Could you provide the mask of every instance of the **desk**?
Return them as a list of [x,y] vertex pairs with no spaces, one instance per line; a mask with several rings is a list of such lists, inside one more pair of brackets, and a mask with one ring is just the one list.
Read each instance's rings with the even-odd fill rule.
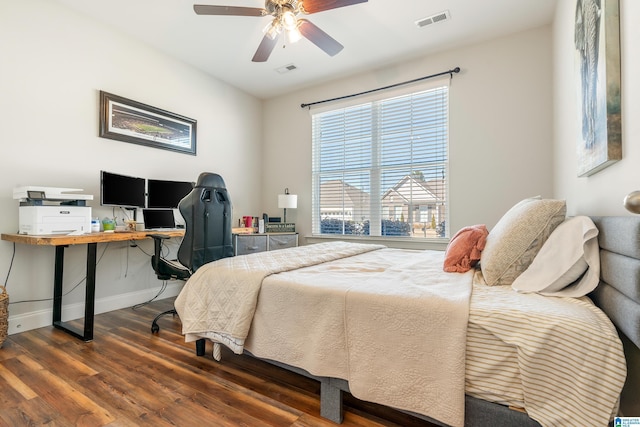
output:
[[[80,235],[44,235],[40,236],[17,234],[1,234],[1,239],[6,241],[23,244],[55,247],[54,294],[53,303],[53,326],[66,332],[86,342],[93,340],[95,297],[95,287],[97,243],[103,243],[121,241],[143,240],[149,238],[147,234],[162,234],[171,237],[184,237],[184,230],[173,230],[171,231],[152,231],[107,233],[103,232]],[[62,304],[64,253],[64,248],[70,245],[78,245],[87,244],[85,307],[84,325],[83,332],[62,321]]]

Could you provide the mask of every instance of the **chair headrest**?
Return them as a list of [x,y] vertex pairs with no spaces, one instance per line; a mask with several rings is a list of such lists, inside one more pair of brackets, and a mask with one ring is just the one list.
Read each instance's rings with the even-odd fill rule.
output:
[[222,188],[226,188],[225,182],[221,176],[215,173],[204,172],[199,175],[196,185],[196,187],[207,187]]

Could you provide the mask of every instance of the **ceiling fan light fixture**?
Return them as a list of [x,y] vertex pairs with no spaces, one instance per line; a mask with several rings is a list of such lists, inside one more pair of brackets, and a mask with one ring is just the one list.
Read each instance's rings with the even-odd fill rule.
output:
[[298,29],[299,25],[295,10],[289,7],[283,7],[284,10],[280,16],[280,23],[286,34],[287,40],[290,43],[295,43],[301,39],[302,35]]
[[272,40],[275,40],[278,36],[281,30],[280,29],[279,23],[277,19],[275,19],[267,25],[263,30],[263,33]]
[[286,31],[287,41],[290,43],[295,43],[299,41],[302,37],[302,35],[299,30],[296,27],[295,29]]
[[294,30],[297,29],[298,24],[297,19],[294,13],[290,10],[285,10],[282,14],[280,18],[281,23],[284,29],[288,31]]
[[288,43],[295,43],[303,37],[298,28],[300,24],[293,9],[285,5],[278,13],[276,17],[263,29],[263,33],[272,40],[276,40],[280,33],[284,32]]

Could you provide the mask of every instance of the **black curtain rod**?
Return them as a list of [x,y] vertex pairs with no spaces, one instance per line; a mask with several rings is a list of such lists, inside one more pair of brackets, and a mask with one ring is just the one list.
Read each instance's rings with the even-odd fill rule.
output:
[[304,108],[323,103],[335,101],[349,98],[363,95],[383,90],[389,89],[408,84],[414,83],[419,81],[444,75],[448,74],[452,77],[454,73],[460,73],[460,67],[456,67],[450,70],[418,78],[411,80],[382,87],[354,94],[347,95],[330,99],[323,100],[310,103],[305,103],[301,104],[301,108]]

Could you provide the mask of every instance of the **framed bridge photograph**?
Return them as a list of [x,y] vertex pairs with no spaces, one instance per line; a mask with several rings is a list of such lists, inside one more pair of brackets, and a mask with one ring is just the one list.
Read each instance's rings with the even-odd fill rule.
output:
[[105,138],[143,145],[151,147],[176,151],[196,156],[196,120],[106,92],[100,90],[100,123],[99,136]]

